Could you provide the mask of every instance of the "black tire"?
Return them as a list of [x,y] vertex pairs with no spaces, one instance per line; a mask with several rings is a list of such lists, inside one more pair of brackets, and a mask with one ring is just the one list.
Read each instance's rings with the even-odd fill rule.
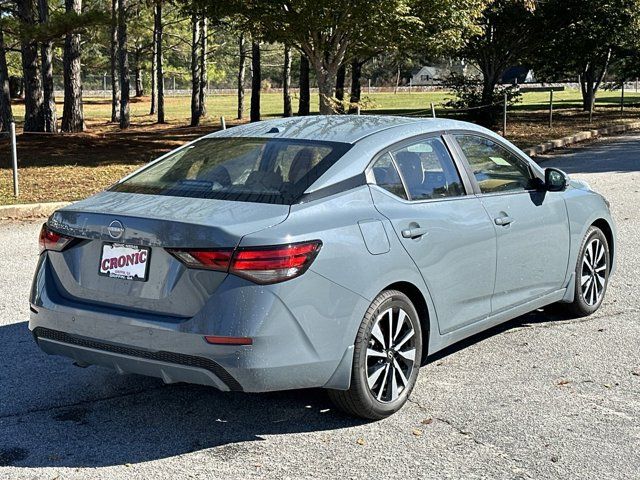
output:
[[[595,226],[591,226],[588,230],[581,245],[575,268],[574,299],[571,303],[560,303],[559,306],[569,314],[576,317],[583,317],[593,314],[601,305],[605,295],[609,278],[610,266],[610,253],[607,239],[603,232]],[[589,260],[587,250],[590,246],[597,245],[597,241],[603,246],[604,250],[601,262],[595,267],[599,269],[603,267],[604,277],[600,282],[600,277],[596,277],[585,263]],[[591,290],[583,288],[588,286],[593,281],[597,287],[601,286],[600,293],[595,293]],[[587,277],[591,276],[591,280],[587,279],[585,284],[582,283],[583,276]],[[595,294],[598,297],[594,300]]]
[[[350,415],[373,420],[383,419],[398,411],[406,402],[416,382],[422,357],[422,332],[418,313],[409,298],[398,290],[387,290],[380,293],[374,300],[365,315],[356,336],[350,388],[346,390],[329,390],[329,396],[336,406]],[[383,351],[383,345],[378,340],[382,323],[386,321],[390,331],[394,331],[401,322],[401,331],[388,342],[391,348],[385,349],[386,357],[371,356],[367,353],[369,348]],[[373,386],[373,392],[369,385],[369,374],[372,378],[379,374]],[[405,378],[407,381],[398,395],[398,386]],[[406,356],[410,354],[414,352],[414,362],[409,361]],[[371,332],[378,323],[377,337]],[[387,374],[377,373],[386,368]],[[397,314],[395,327],[392,325]],[[402,311],[406,312],[406,317],[402,316]],[[410,339],[402,343],[406,336]],[[406,373],[402,367],[407,367]],[[377,395],[374,394],[377,385]]]

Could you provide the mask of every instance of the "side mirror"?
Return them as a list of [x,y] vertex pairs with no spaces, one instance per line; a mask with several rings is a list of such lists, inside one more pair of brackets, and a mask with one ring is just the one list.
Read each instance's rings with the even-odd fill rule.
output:
[[545,169],[545,188],[549,191],[564,191],[568,184],[569,179],[566,173],[558,169],[549,167]]

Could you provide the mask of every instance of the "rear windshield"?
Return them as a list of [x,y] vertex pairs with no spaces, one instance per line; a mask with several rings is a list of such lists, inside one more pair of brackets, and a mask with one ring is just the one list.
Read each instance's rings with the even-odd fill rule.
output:
[[304,140],[230,137],[226,138],[204,138],[185,148],[181,149],[125,180],[111,187],[112,191],[186,197],[232,200],[267,203],[293,204],[302,196],[303,192],[343,155],[352,146],[344,143],[324,142]]

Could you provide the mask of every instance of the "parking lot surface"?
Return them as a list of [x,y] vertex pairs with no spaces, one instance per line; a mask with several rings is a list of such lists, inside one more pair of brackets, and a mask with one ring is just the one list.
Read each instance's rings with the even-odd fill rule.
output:
[[164,385],[160,380],[117,374],[106,369],[73,367],[68,359],[47,356],[37,348],[27,328],[29,287],[37,257],[37,235],[41,222],[0,222],[0,479],[240,478],[255,477],[290,478],[489,478],[638,479],[640,467],[640,135],[607,139],[544,158],[543,164],[558,166],[608,196],[618,227],[618,268],[601,309],[593,316],[577,320],[563,317],[553,307],[526,315],[437,354],[423,369],[409,403],[397,414],[381,422],[355,421],[335,411],[322,389],[264,394],[221,393],[209,388],[186,385]]

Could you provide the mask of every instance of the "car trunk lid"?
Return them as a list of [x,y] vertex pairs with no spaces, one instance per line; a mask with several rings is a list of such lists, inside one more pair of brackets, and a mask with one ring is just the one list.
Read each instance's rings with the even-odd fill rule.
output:
[[[82,302],[172,316],[189,317],[197,313],[227,275],[223,272],[188,269],[165,249],[170,248],[232,248],[238,245],[242,237],[284,221],[289,214],[289,206],[208,199],[201,199],[114,192],[105,192],[71,205],[55,212],[49,220],[48,226],[58,232],[82,240],[61,252],[49,252],[48,256],[57,288],[68,299]],[[104,245],[113,243],[150,248],[146,281],[113,278],[99,274]]]

